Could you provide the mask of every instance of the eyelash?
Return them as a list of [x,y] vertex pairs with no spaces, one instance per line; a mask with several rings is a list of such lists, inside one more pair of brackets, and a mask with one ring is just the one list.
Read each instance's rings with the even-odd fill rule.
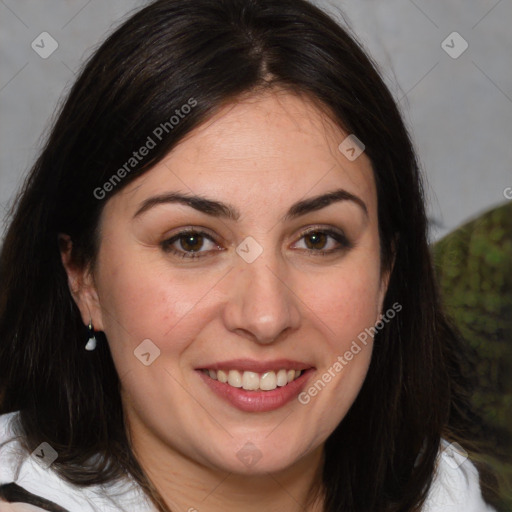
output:
[[[194,235],[200,235],[216,244],[215,240],[207,232],[189,229],[181,232],[166,240],[161,243],[162,249],[166,252],[181,258],[196,259],[202,258],[208,256],[208,251],[200,252],[188,252],[181,250],[177,250],[172,247],[172,244],[187,236]],[[311,228],[302,233],[300,240],[308,235],[315,234],[322,234],[332,238],[340,245],[333,249],[327,250],[303,249],[307,253],[316,256],[327,256],[344,250],[351,249],[353,245],[344,234],[330,229]]]

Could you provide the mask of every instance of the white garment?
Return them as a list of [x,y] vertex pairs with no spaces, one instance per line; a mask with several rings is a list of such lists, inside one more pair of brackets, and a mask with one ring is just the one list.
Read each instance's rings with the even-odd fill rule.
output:
[[[83,488],[71,485],[60,477],[55,471],[46,468],[38,462],[35,456],[26,455],[15,436],[11,423],[19,413],[14,412],[8,414],[0,415],[0,485],[13,482],[31,493],[48,500],[72,512],[156,512],[155,508],[137,483],[129,480],[125,482],[104,486],[99,485]],[[27,504],[0,503],[0,512],[28,512],[43,510]]]
[[[51,501],[72,512],[155,512],[155,508],[136,483],[132,481],[107,487],[99,486],[84,488],[75,487],[61,479],[53,470],[44,468],[33,456],[26,456],[17,471],[19,456],[22,451],[11,427],[10,423],[18,413],[10,413],[0,416],[0,484],[14,482],[28,491]],[[482,500],[477,470],[470,460],[461,455],[447,442],[443,441],[435,476],[422,512],[496,512]],[[33,512],[43,510],[27,504],[18,504],[0,503],[0,512]]]
[[459,449],[454,447],[443,439],[436,469],[434,480],[427,496],[422,512],[496,512],[494,508],[484,502],[481,492],[478,472],[476,468],[466,456],[461,454]]

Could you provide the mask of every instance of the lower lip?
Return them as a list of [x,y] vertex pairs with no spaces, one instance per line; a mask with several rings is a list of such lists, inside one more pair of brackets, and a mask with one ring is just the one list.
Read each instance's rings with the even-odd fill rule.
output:
[[291,401],[301,392],[314,369],[308,369],[301,374],[297,379],[286,385],[270,391],[247,391],[242,388],[236,388],[226,383],[222,383],[211,378],[202,371],[198,370],[199,375],[212,391],[235,407],[246,412],[266,412],[275,410],[283,406]]

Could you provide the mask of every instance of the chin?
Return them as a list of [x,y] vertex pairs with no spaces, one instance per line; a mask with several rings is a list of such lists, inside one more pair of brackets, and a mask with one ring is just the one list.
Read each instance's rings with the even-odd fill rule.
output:
[[218,469],[232,473],[242,475],[264,475],[270,473],[277,473],[287,469],[301,460],[310,451],[303,447],[291,447],[289,437],[288,442],[284,439],[280,440],[278,447],[274,442],[270,442],[263,437],[263,438],[254,442],[248,441],[237,442],[235,446],[226,447],[222,453],[216,453],[215,461],[211,461]]

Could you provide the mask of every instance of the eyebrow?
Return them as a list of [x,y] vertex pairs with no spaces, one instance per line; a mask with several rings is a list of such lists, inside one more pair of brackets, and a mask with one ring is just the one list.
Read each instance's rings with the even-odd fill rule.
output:
[[[186,205],[196,210],[205,214],[220,218],[224,218],[237,221],[242,216],[234,206],[200,196],[171,192],[147,198],[141,205],[132,218],[135,218],[139,216],[158,205],[176,203]],[[360,207],[367,218],[368,216],[368,210],[366,205],[363,200],[351,193],[343,189],[337,189],[337,190],[310,198],[302,200],[292,205],[282,220],[290,220],[324,208],[336,202],[349,201],[354,203]]]

